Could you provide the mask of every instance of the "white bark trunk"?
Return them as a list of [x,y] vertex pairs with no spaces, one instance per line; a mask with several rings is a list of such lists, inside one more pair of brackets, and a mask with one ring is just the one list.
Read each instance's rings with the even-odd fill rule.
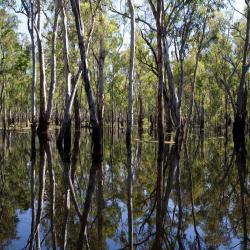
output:
[[37,38],[38,48],[39,62],[40,80],[40,119],[41,117],[45,118],[46,110],[46,78],[45,71],[44,52],[42,43],[41,28],[41,1],[39,0],[37,0],[37,11],[38,15],[37,26]]
[[133,118],[133,99],[134,77],[134,70],[135,48],[135,17],[133,0],[128,0],[128,3],[131,20],[130,43],[130,51],[129,74],[129,78],[128,101],[128,110],[126,138],[127,154],[127,165],[128,173],[127,182],[128,188],[127,193],[128,197],[128,201],[127,205],[128,209],[128,219],[129,239],[129,250],[133,249],[133,241],[134,243],[133,234],[133,202],[132,198],[133,192],[133,182],[132,159],[132,140]]
[[47,109],[47,121],[50,121],[52,113],[53,107],[53,99],[55,90],[56,82],[56,43],[57,39],[58,21],[58,3],[59,2],[55,1],[55,10],[54,17],[53,32],[52,36],[51,53],[51,78],[49,94]]
[[129,84],[128,109],[128,118],[127,133],[131,134],[132,133],[133,123],[133,95],[134,75],[134,67],[135,47],[135,21],[134,8],[132,0],[128,0],[129,9],[131,18],[131,29],[130,48],[130,54],[129,73]]
[[63,48],[64,66],[64,71],[66,83],[66,91],[65,102],[66,106],[67,106],[70,99],[71,89],[71,74],[69,66],[69,57],[68,40],[67,21],[67,17],[65,7],[65,1],[62,0],[61,3],[62,20],[63,36]]
[[31,5],[31,29],[29,29],[30,37],[31,37],[32,51],[32,78],[31,97],[31,121],[33,126],[35,125],[36,121],[36,96],[35,92],[36,80],[36,49],[34,33],[34,6],[32,2]]

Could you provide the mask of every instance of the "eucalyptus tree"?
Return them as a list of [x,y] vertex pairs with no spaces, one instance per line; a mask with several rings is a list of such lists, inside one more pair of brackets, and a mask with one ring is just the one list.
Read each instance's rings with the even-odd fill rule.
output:
[[47,90],[46,85],[47,79],[45,63],[45,51],[44,53],[41,25],[41,18],[44,6],[42,4],[39,0],[37,2],[37,12],[38,14],[37,23],[35,27],[36,28],[38,48],[39,67],[40,77],[40,101],[39,106],[40,110],[39,117],[39,122],[37,130],[38,134],[48,133],[47,132],[51,120],[53,108],[53,101],[56,83],[56,50],[57,36],[58,26],[59,12],[60,10],[58,1],[55,1],[52,9],[53,9],[52,27],[51,50],[50,59],[51,57],[50,70],[51,74],[50,81],[49,96],[47,101]]
[[36,18],[35,1],[31,1],[32,0],[29,1],[29,5],[27,2],[23,1],[22,2],[23,7],[26,15],[27,15],[27,25],[31,41],[32,49],[32,78],[31,97],[31,118],[32,126],[36,127],[36,95],[35,91],[36,83],[36,53],[35,36],[35,32],[34,23]]
[[[180,183],[180,169],[179,162],[184,130],[184,125],[187,132],[192,115],[192,111],[195,98],[194,94],[195,90],[196,75],[200,56],[203,46],[208,15],[211,17],[213,12],[216,7],[220,7],[220,3],[216,3],[212,1],[203,1],[204,7],[200,5],[201,1],[170,1],[168,4],[163,1],[155,1],[148,0],[155,21],[156,29],[156,42],[157,46],[156,53],[154,51],[157,66],[158,88],[158,99],[157,103],[158,111],[158,138],[159,142],[157,166],[157,201],[156,238],[153,248],[159,249],[161,246],[163,231],[163,226],[162,222],[164,219],[162,201],[167,202],[163,197],[167,197],[163,190],[163,151],[164,147],[163,110],[163,97],[164,91],[169,90],[169,103],[171,115],[166,115],[168,119],[172,118],[176,128],[174,163],[173,171],[170,173],[174,176],[177,170],[178,180]],[[191,44],[191,38],[197,36],[196,62],[192,74],[190,99],[186,123],[183,122],[183,113],[182,115],[184,86],[186,85],[185,78],[186,71],[184,67],[186,59],[190,50],[194,45]],[[179,75],[175,76],[173,70],[174,59],[179,69]],[[199,22],[203,22],[203,26],[200,33]],[[170,49],[173,49],[174,53],[170,57]],[[153,50],[153,42],[148,46]],[[182,200],[180,195],[179,202]],[[181,209],[181,203],[178,208]],[[166,86],[166,81],[169,85]]]
[[250,64],[249,58],[250,46],[250,0],[245,0],[246,6],[245,12],[246,24],[246,28],[245,35],[243,39],[243,48],[240,78],[239,76],[240,83],[238,88],[237,99],[237,110],[233,126],[233,133],[234,145],[236,153],[236,162],[238,170],[239,179],[240,185],[240,190],[241,210],[242,218],[243,238],[243,242],[242,246],[244,250],[249,248],[249,242],[247,221],[248,213],[247,214],[246,202],[248,193],[247,190],[246,152],[245,139],[245,126],[247,115],[247,106],[248,88],[246,83],[249,72]]
[[81,17],[79,0],[71,0],[71,5],[76,27],[80,53],[81,62],[82,78],[83,81],[88,103],[90,115],[90,120],[92,128],[92,140],[93,144],[92,159],[92,166],[90,172],[89,181],[87,189],[83,212],[81,218],[81,222],[80,231],[77,249],[82,249],[84,242],[84,237],[86,229],[88,216],[90,209],[90,205],[95,185],[95,177],[97,169],[101,166],[102,162],[102,154],[101,131],[100,125],[97,114],[97,109],[93,93],[92,84],[90,80],[87,59],[87,55],[86,46],[84,38],[84,24]]
[[133,100],[134,78],[135,72],[134,74],[135,42],[135,14],[133,0],[128,0],[128,4],[130,16],[131,17],[130,36],[130,51],[129,70],[128,74],[129,74],[128,97],[128,103],[127,126],[126,136],[127,158],[127,163],[126,163],[128,171],[128,175],[127,179],[128,183],[128,194],[127,192],[128,198],[128,215],[129,237],[129,249],[133,249],[133,203],[132,199],[133,187],[133,183],[132,160],[132,134],[134,114],[133,113]]
[[[247,114],[246,110],[247,108],[247,100],[248,90],[246,85],[249,68],[249,61],[248,57],[249,53],[249,32],[250,26],[249,15],[249,1],[246,1],[245,12],[239,20],[235,20],[229,17],[221,18],[222,14],[220,13],[215,16],[214,22],[210,24],[211,28],[210,32],[210,36],[215,35],[215,40],[206,53],[206,57],[209,63],[207,65],[211,70],[217,83],[225,91],[225,99],[228,99],[231,105],[231,110],[234,117],[234,121],[233,132],[236,151],[244,147],[245,135],[244,133]],[[230,113],[225,116],[228,117]],[[206,74],[210,76],[210,73]],[[227,110],[227,104],[225,108]],[[225,100],[226,104],[228,101]],[[210,56],[208,57],[209,52]]]
[[[0,11],[0,78],[0,112],[2,115],[2,123],[4,130],[9,125],[13,117],[12,113],[15,108],[16,113],[16,117],[20,112],[24,112],[25,108],[29,105],[24,98],[27,86],[27,82],[30,80],[28,71],[30,70],[30,59],[29,46],[25,40],[21,38],[19,38],[16,30],[17,28],[17,20],[14,16],[9,14],[2,8]],[[8,124],[7,121],[7,115],[8,117]]]
[[[75,129],[79,130],[81,126],[80,111],[80,105],[77,92],[78,86],[79,81],[82,75],[82,69],[81,65],[74,65],[75,64],[70,65],[70,56],[69,43],[75,44],[69,40],[68,34],[67,19],[67,6],[66,2],[62,2],[61,6],[62,10],[62,19],[63,41],[63,50],[64,66],[64,70],[66,85],[65,104],[64,117],[61,125],[59,134],[57,140],[57,145],[61,144],[66,131],[70,133],[72,113],[72,108],[74,105],[75,113]],[[91,21],[88,23],[87,30],[88,35],[85,40],[86,46],[86,56],[88,56],[92,41],[93,33],[95,29],[96,17],[98,13],[101,1],[98,0],[95,6],[90,0],[89,4],[90,16]],[[78,68],[76,73],[74,76],[73,70],[74,66]],[[104,49],[101,57],[102,65],[104,62],[103,54],[104,56]],[[98,86],[103,84],[103,81],[102,84],[98,84]]]
[[163,235],[161,223],[161,216],[160,216],[162,209],[162,195],[163,173],[163,155],[164,139],[163,116],[163,88],[164,84],[163,57],[163,35],[164,13],[164,5],[163,1],[157,1],[156,6],[154,5],[152,1],[149,1],[154,17],[156,21],[157,37],[157,63],[158,85],[157,103],[158,113],[157,125],[158,127],[158,139],[159,143],[158,146],[157,169],[157,185],[156,189],[157,195],[157,206],[156,211],[157,209],[156,226],[156,237],[152,249],[157,249],[161,248],[163,238],[162,237]]
[[32,0],[21,0],[21,6],[19,6],[17,1],[6,1],[6,5],[11,8],[17,13],[24,14],[27,18],[27,25],[31,40],[32,48],[32,75],[31,98],[31,116],[32,126],[36,126],[36,98],[35,96],[36,92],[35,88],[36,84],[36,45],[37,47],[38,56],[39,64],[39,79],[40,83],[39,89],[40,94],[39,115],[39,119],[38,132],[42,133],[47,131],[50,121],[52,113],[54,92],[55,88],[56,80],[56,44],[58,21],[58,4],[56,0],[54,7],[53,26],[52,30],[51,49],[51,70],[49,98],[47,104],[47,89],[46,91],[47,80],[45,62],[44,44],[42,30],[42,20],[44,4],[39,0],[32,1]]
[[[99,49],[98,64],[98,68],[97,87],[97,105],[98,117],[100,124],[101,130],[103,130],[103,126],[104,106],[104,66],[105,58],[107,53],[105,47],[106,47],[105,42],[103,31],[100,35],[99,42]],[[103,20],[105,17],[103,12],[103,8],[101,8],[99,16],[99,25],[101,26],[105,25],[104,20]]]
[[[213,19],[214,20],[209,20],[208,26],[210,27],[210,31],[208,35],[210,41],[205,52],[203,53],[203,57],[202,62],[204,66],[205,72],[205,76],[209,82],[214,82],[218,85],[202,85],[200,89],[203,93],[208,93],[207,98],[205,96],[204,101],[207,102],[210,98],[216,107],[221,100],[218,99],[218,95],[224,95],[225,109],[226,131],[228,126],[231,115],[235,116],[236,112],[236,95],[232,94],[235,93],[237,88],[237,79],[238,71],[240,60],[237,55],[237,51],[233,49],[235,42],[236,42],[232,35],[231,29],[229,27],[231,26],[230,22],[233,22],[221,13],[217,13]],[[206,110],[207,116],[212,118],[208,120],[211,125],[215,121],[212,117],[214,117],[211,106]],[[217,95],[213,94],[216,92],[218,93]],[[218,120],[221,120],[220,116]]]
[[246,77],[250,67],[249,57],[250,45],[250,2],[249,0],[245,0],[246,6],[246,15],[245,13],[246,21],[246,28],[244,40],[244,45],[242,57],[241,73],[240,78],[240,83],[238,88],[237,101],[237,111],[235,117],[233,130],[234,140],[235,146],[237,151],[241,149],[245,151],[245,126],[247,114],[246,108],[247,102],[247,94]]
[[[101,131],[101,142],[103,146],[104,144],[103,140],[104,128],[104,120],[103,122],[104,116],[104,85],[105,79],[104,72],[105,60],[107,52],[106,49],[106,43],[103,30],[100,30],[100,34],[96,33],[99,35],[99,53],[97,61],[98,66],[97,87],[97,111],[100,129]],[[98,249],[104,249],[103,244],[104,244],[103,235],[103,224],[104,220],[103,215],[104,206],[103,189],[103,182],[104,177],[103,168],[103,164],[101,164],[98,169],[98,174],[97,172],[98,180],[98,185],[97,183],[98,191],[97,211],[98,225]],[[101,2],[99,9],[100,8],[98,16],[98,20],[99,28],[104,26],[106,23],[105,21],[106,15],[104,7]],[[102,149],[102,155],[103,153],[104,147]]]
[[59,1],[57,0],[55,1],[54,12],[53,23],[52,28],[51,47],[51,61],[50,63],[51,67],[50,86],[49,93],[48,102],[46,110],[46,121],[47,123],[50,122],[52,114],[53,106],[53,101],[56,84],[56,67],[57,69],[56,60],[56,52],[57,36],[58,28],[59,10],[60,10],[59,5]]
[[[66,2],[62,0],[60,3],[61,15],[62,22],[63,44],[63,54],[64,70],[65,84],[66,82],[65,93],[65,109],[64,118],[57,141],[58,144],[61,144],[64,136],[66,132],[70,133],[71,119],[71,111],[76,91],[77,87],[77,83],[74,84],[74,90],[72,93],[74,96],[73,95],[71,99],[71,90],[72,74],[70,70],[69,59],[69,43],[68,36],[67,17],[66,6]],[[80,70],[79,72],[78,81],[80,76],[81,72]],[[70,143],[69,141],[65,143]]]
[[27,14],[29,13],[30,18],[28,18],[28,20],[30,19],[30,24],[28,24],[28,28],[31,40],[32,48],[32,80],[31,99],[32,100],[31,107],[31,116],[32,124],[35,128],[36,120],[36,97],[35,93],[36,79],[36,50],[34,32],[34,24],[36,13],[34,9],[34,2],[31,2],[30,5],[30,12],[27,12]]
[[40,133],[47,131],[47,125],[48,127],[46,116],[46,107],[47,103],[46,92],[46,76],[45,67],[44,48],[42,42],[42,36],[41,25],[42,5],[41,0],[37,0],[36,2],[37,6],[37,22],[35,28],[36,26],[37,44],[38,49],[39,69],[39,81],[40,79],[39,88],[40,92],[39,97],[40,101],[39,106],[39,123],[37,131]]
[[30,37],[31,42],[32,64],[32,73],[31,94],[31,122],[33,127],[37,126],[36,125],[37,120],[36,113],[36,82],[37,78],[36,67],[37,63],[36,54],[36,35],[35,24],[37,17],[37,7],[36,0],[21,0],[21,5],[19,8],[16,1],[8,0],[3,3],[8,7],[14,10],[15,13],[20,13],[26,16],[27,20],[27,26]]

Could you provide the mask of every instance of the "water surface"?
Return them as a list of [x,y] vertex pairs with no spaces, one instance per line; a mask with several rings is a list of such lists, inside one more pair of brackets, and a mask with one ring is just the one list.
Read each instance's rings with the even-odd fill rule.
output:
[[[0,249],[28,249],[32,240],[34,245],[41,244],[41,249],[51,249],[54,244],[59,250],[64,245],[68,249],[76,249],[80,229],[79,218],[70,190],[67,177],[70,172],[78,208],[82,213],[85,200],[91,167],[91,139],[88,130],[82,130],[79,139],[72,132],[72,143],[69,157],[59,153],[55,145],[56,132],[52,131],[52,138],[44,147],[36,137],[32,147],[31,132],[10,131],[1,135],[0,166]],[[166,144],[164,155],[163,190],[162,202],[167,201],[161,215],[164,221],[163,249],[179,249],[181,244],[186,249],[243,249],[249,246],[249,234],[250,228],[249,209],[250,205],[249,190],[249,153],[245,159],[240,159],[234,151],[232,140],[230,136],[226,141],[224,137],[205,134],[203,135],[193,135],[189,141],[188,145],[184,145],[180,153],[179,168],[175,169],[172,164],[174,157],[174,144]],[[104,249],[125,249],[128,245],[128,213],[127,209],[128,201],[127,195],[128,185],[132,185],[133,221],[134,242],[136,249],[150,249],[155,239],[157,211],[156,207],[157,165],[157,144],[155,139],[145,134],[143,140],[133,140],[133,181],[128,182],[127,178],[128,174],[126,163],[126,147],[123,134],[113,135],[107,132],[104,137],[104,158],[102,170],[97,172],[94,184],[95,188],[91,201],[85,246],[89,245],[89,249],[99,249],[101,244]],[[37,233],[33,240],[31,232],[35,229]],[[165,200],[165,196],[168,191],[170,196]],[[247,141],[247,152],[249,152],[249,141]]]

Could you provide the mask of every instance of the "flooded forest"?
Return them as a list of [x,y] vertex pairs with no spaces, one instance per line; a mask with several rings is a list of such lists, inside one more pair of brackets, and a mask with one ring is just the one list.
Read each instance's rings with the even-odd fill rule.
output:
[[0,0],[0,250],[66,249],[79,250],[144,250],[148,249],[157,250],[250,250],[250,181],[249,177],[250,155],[250,106],[248,101],[250,84],[250,0],[33,0]]

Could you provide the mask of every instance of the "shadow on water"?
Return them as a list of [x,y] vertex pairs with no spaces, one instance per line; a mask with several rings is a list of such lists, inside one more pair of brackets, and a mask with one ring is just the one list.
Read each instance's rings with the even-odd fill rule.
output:
[[13,132],[7,131],[1,136],[0,165],[0,249],[82,249],[171,249],[249,249],[249,232],[250,228],[249,213],[250,202],[249,183],[249,140],[245,142],[246,149],[235,151],[230,134],[223,139],[202,133],[193,134],[188,143],[183,143],[181,148],[176,144],[164,144],[161,157],[161,165],[156,163],[159,159],[157,143],[145,134],[142,140],[133,140],[129,152],[123,134],[104,133],[103,146],[103,161],[95,163],[95,150],[89,130],[82,130],[67,134],[60,148],[55,143],[56,133],[52,132],[51,140],[44,140],[36,136],[35,131],[27,132]]

